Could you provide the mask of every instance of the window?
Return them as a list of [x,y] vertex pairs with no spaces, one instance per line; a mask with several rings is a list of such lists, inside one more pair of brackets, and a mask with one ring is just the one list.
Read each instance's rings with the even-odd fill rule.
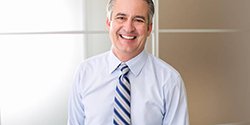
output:
[[[111,45],[105,25],[106,15],[106,6],[107,0],[102,1],[98,0],[20,0],[1,0],[0,3],[0,59],[1,57],[0,66],[0,125],[61,125],[66,124],[67,118],[67,103],[70,89],[72,84],[72,80],[75,69],[80,62],[84,59],[102,52],[109,50]],[[151,37],[148,42],[147,49],[151,52],[152,41],[156,37]]]
[[72,81],[73,74],[76,67],[85,57],[84,50],[84,41],[87,36],[83,34],[84,26],[84,4],[82,0],[12,0],[0,0],[0,14],[1,18],[0,23],[0,70],[0,104],[1,116],[0,125],[61,125],[66,124],[67,116],[67,104],[68,96]]

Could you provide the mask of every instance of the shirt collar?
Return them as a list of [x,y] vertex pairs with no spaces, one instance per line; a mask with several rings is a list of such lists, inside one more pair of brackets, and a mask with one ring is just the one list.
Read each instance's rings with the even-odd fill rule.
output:
[[108,66],[109,72],[110,74],[117,69],[119,65],[121,62],[114,54],[112,51],[112,49],[109,53],[108,58]]
[[[131,72],[136,76],[139,74],[143,67],[146,61],[148,56],[147,55],[146,51],[144,49],[140,54],[126,62],[125,62],[128,66]],[[121,62],[113,53],[111,50],[108,59],[109,57],[109,73],[111,73],[117,69]]]

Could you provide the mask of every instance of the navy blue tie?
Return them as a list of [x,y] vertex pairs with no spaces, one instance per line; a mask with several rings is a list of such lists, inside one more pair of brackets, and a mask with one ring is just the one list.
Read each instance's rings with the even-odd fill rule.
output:
[[129,70],[128,66],[124,63],[122,63],[120,67],[121,67],[121,70],[122,74],[120,75],[118,84],[117,84],[115,92],[116,92],[115,96],[114,109],[114,116],[113,121],[114,125],[131,125],[131,114],[130,102],[131,98],[130,93],[131,88],[130,86],[130,82],[127,76]]

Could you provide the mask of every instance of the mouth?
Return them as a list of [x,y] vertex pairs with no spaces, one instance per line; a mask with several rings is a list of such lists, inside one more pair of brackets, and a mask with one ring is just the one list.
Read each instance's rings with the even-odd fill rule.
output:
[[136,36],[131,36],[121,35],[120,33],[120,37],[123,39],[128,40],[133,40],[137,38]]

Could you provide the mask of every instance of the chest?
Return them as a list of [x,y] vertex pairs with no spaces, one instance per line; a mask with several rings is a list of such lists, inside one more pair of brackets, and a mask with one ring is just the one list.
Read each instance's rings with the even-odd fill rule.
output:
[[[157,86],[156,81],[151,81],[153,80],[148,81],[147,79],[135,79],[131,78],[131,118],[133,125],[160,125],[163,118],[164,110],[164,106],[161,88]],[[113,116],[115,88],[118,81],[118,77],[111,78],[103,78],[106,80],[102,80],[94,79],[92,81],[91,86],[86,87],[85,93],[82,94],[83,99],[82,100],[84,107],[86,121],[85,121],[87,125],[93,125],[100,124],[105,125],[105,124],[109,125],[112,124]]]

